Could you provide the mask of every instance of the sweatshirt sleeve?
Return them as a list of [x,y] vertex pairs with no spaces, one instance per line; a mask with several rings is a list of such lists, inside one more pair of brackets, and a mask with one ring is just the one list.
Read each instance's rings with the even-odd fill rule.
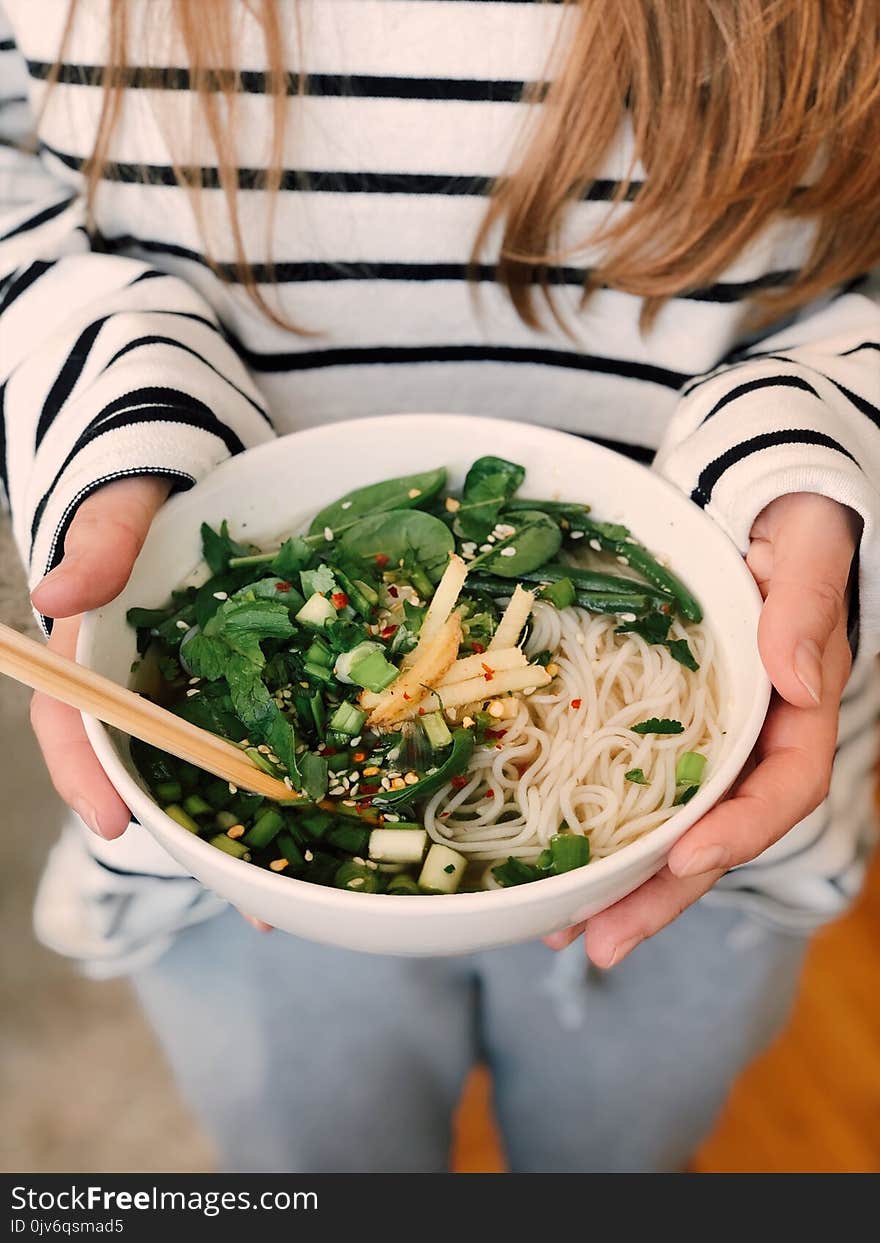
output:
[[84,203],[72,189],[54,180],[37,157],[21,148],[31,124],[26,99],[26,70],[0,14],[0,476],[11,511],[14,535],[33,586],[62,557],[65,532],[79,504],[103,484],[124,476],[164,474],[179,488],[189,487],[227,457],[274,435],[262,398],[206,301],[192,287],[137,260],[96,252],[86,230]]
[[688,495],[720,525],[743,552],[747,550],[751,528],[760,511],[777,496],[803,491],[822,494],[857,511],[863,524],[859,554],[859,648],[865,658],[880,651],[880,305],[867,285],[865,292],[845,292],[821,305],[714,371],[686,385],[655,460],[655,468]]

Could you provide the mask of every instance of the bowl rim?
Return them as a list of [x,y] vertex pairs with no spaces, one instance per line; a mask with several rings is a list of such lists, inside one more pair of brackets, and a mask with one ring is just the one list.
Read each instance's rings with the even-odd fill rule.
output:
[[[771,695],[771,684],[758,658],[759,671],[753,701],[741,731],[720,767],[691,800],[656,829],[585,867],[529,884],[475,892],[435,895],[448,900],[450,910],[464,914],[484,909],[488,900],[494,907],[537,904],[554,894],[560,898],[635,866],[654,854],[663,859],[671,846],[706,812],[722,799],[743,768],[762,728]],[[491,424],[495,431],[529,432],[563,448],[572,439],[597,457],[650,478],[652,487],[669,497],[674,506],[694,508],[730,561],[730,573],[739,580],[744,602],[752,600],[756,625],[763,599],[741,553],[725,531],[670,482],[641,463],[586,437],[533,424],[478,415],[413,412],[361,417],[305,428],[276,438],[221,462],[206,478],[181,495],[182,500],[205,488],[217,489],[247,461],[249,467],[262,456],[275,455],[279,440],[326,439],[355,432],[371,437],[383,427],[413,420],[441,422],[446,428],[457,421],[472,431],[475,423]],[[424,895],[359,894],[272,872],[225,854],[176,824],[130,775],[116,749],[109,729],[94,718],[82,713],[87,736],[105,773],[146,831],[153,837],[154,831],[144,820],[160,817],[155,834],[164,850],[166,837],[178,838],[234,883],[247,867],[253,884],[271,893],[324,906],[348,905],[353,910],[366,911],[394,899],[394,908],[404,919],[423,918],[437,912],[437,904],[423,902]],[[84,615],[78,638],[76,659],[90,668],[102,620],[100,608]],[[156,515],[149,533],[174,524],[178,507],[173,496]]]

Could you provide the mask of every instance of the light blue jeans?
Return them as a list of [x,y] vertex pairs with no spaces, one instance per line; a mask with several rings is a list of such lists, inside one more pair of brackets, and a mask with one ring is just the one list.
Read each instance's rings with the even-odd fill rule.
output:
[[478,1058],[487,1060],[494,1074],[495,1102],[510,1168],[517,1172],[672,1171],[683,1169],[716,1117],[734,1077],[780,1031],[795,993],[806,941],[764,929],[738,912],[701,903],[607,974],[588,967],[580,943],[557,956],[539,943],[457,958],[422,960],[373,957],[317,946],[280,933],[259,934],[232,911],[185,931],[158,962],[134,975],[134,984],[172,1064],[184,1096],[213,1140],[225,1170],[244,1172],[437,1172],[447,1170],[451,1116],[467,1072]]

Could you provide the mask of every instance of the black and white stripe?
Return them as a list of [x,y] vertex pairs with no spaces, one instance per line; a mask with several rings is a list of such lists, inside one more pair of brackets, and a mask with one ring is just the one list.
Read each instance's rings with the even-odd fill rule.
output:
[[[235,173],[249,273],[277,309],[310,332],[301,336],[272,324],[244,297],[215,151],[201,150],[184,168],[188,184],[198,185],[210,247],[204,241],[186,193],[178,185],[169,133],[185,132],[194,83],[179,48],[149,49],[125,69],[126,106],[97,197],[95,228],[88,229],[80,191],[102,101],[101,6],[74,31],[32,156],[18,149],[30,115],[43,104],[65,8],[2,0],[15,31],[0,30],[0,466],[21,551],[35,580],[57,561],[76,505],[109,479],[159,471],[186,488],[231,453],[314,422],[391,411],[469,411],[536,421],[591,437],[655,466],[715,519],[744,550],[755,515],[773,497],[792,490],[818,490],[856,509],[865,523],[860,554],[861,658],[842,713],[837,772],[828,803],[760,861],[725,878],[725,896],[789,927],[807,927],[842,909],[857,883],[867,810],[852,792],[865,789],[878,699],[868,659],[880,645],[880,311],[857,284],[756,341],[745,336],[743,306],[752,293],[787,284],[803,263],[813,235],[808,224],[781,220],[711,283],[679,291],[648,335],[640,331],[638,298],[603,288],[582,308],[582,286],[599,256],[581,243],[610,213],[625,213],[646,172],[632,165],[631,139],[625,131],[581,200],[572,205],[561,237],[571,256],[548,279],[573,336],[548,317],[541,333],[523,326],[500,285],[492,247],[473,265],[471,251],[493,184],[506,175],[547,74],[547,55],[570,6],[519,0],[321,0],[308,7],[304,51],[289,49],[289,119],[271,254],[266,245],[268,103],[261,40],[243,5],[237,97],[240,166]],[[131,0],[134,29],[150,0]]]

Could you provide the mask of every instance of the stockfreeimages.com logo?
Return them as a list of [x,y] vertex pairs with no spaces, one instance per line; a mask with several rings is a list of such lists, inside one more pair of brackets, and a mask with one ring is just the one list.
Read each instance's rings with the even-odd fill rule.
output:
[[[73,1185],[59,1191],[48,1191],[20,1186],[12,1188],[12,1208],[14,1212],[27,1212],[72,1214],[159,1211],[196,1212],[208,1217],[215,1217],[224,1212],[252,1210],[275,1211],[318,1211],[318,1198],[316,1192],[278,1190],[261,1192],[253,1196],[249,1191],[171,1191],[153,1187],[137,1191],[111,1190],[95,1185],[82,1188]],[[20,1233],[25,1226],[15,1226],[12,1232]]]

